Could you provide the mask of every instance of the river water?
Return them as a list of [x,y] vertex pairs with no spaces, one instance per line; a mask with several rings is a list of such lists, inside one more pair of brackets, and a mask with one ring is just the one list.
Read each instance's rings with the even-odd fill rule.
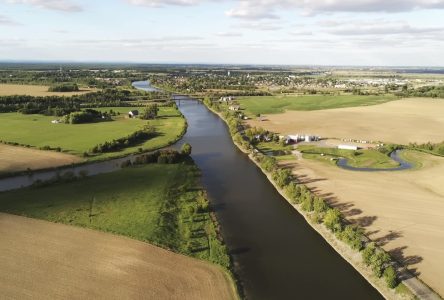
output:
[[[202,183],[208,193],[222,229],[222,234],[233,257],[235,273],[242,283],[244,293],[248,299],[353,299],[364,300],[384,299],[367,281],[323,240],[272,186],[262,172],[233,144],[228,130],[224,122],[199,102],[185,97],[176,100],[189,125],[187,133],[176,147],[186,142],[191,144],[193,148],[192,157],[202,171]],[[57,173],[53,171],[36,173],[32,176],[21,176],[0,180],[0,191],[27,186],[37,179],[44,180],[52,177]],[[90,175],[111,172],[120,169],[121,164],[126,158],[67,169],[58,173],[69,171],[78,174],[83,170]],[[150,88],[147,82],[139,82],[134,86]]]
[[190,143],[193,148],[192,157],[202,171],[202,179],[204,187],[208,192],[212,204],[216,209],[217,216],[222,228],[222,234],[233,257],[235,265],[235,271],[243,283],[245,294],[250,299],[382,299],[379,293],[352,267],[335,252],[306,222],[273,187],[261,171],[233,144],[225,123],[198,101],[182,100],[179,107],[189,123],[188,131],[180,143]]

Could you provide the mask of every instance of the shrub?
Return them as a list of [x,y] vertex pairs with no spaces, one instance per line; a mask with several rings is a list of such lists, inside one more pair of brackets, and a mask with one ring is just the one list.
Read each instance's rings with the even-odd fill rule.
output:
[[299,185],[294,182],[290,182],[285,188],[285,192],[288,197],[290,198],[291,202],[295,204],[299,204],[300,202],[300,195],[301,197],[300,189]]
[[188,143],[186,143],[182,145],[181,150],[182,155],[189,156],[190,156],[192,151],[192,146]]
[[292,176],[291,171],[288,169],[277,169],[272,173],[272,177],[274,181],[278,186],[282,188],[290,183]]
[[149,104],[149,106],[148,104],[142,113],[141,112],[140,118],[145,120],[154,119],[157,117],[158,111],[159,110],[157,104]]
[[385,266],[389,261],[390,263],[390,256],[386,253],[381,250],[377,251],[376,250],[374,254],[371,258],[371,266],[375,275],[375,276],[380,277],[382,276]]
[[328,207],[329,208],[325,201],[321,198],[317,197],[315,197],[313,201],[313,205],[314,211],[318,213],[322,213],[326,211],[327,211]]
[[334,232],[338,232],[342,230],[341,221],[341,214],[339,210],[335,208],[332,208],[328,209],[324,217],[324,223],[327,228]]
[[313,211],[313,198],[311,194],[310,193],[306,193],[303,199],[301,204],[301,208],[305,211],[309,212]]
[[369,243],[362,252],[362,255],[364,263],[368,266],[371,264],[371,259],[374,254],[376,250],[376,248],[375,243],[371,242],[373,243]]
[[397,286],[397,277],[395,269],[391,266],[390,266],[386,268],[384,272],[384,278],[386,283],[388,287],[393,289],[394,288]]
[[355,250],[359,250],[361,249],[363,244],[362,241],[362,236],[363,236],[362,232],[363,231],[358,228],[351,225],[347,225],[344,229],[339,235],[340,239],[347,243],[351,248]]

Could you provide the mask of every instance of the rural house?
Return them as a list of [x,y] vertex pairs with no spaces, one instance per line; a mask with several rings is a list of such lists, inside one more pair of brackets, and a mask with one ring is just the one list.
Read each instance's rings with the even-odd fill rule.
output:
[[135,118],[139,115],[139,111],[137,110],[131,110],[128,114],[129,118]]

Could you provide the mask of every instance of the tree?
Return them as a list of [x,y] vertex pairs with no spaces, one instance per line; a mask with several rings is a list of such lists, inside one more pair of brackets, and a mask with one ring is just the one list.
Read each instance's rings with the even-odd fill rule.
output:
[[394,288],[396,287],[397,283],[397,277],[395,269],[391,266],[390,266],[386,268],[384,272],[384,278],[388,287],[393,289]]
[[386,252],[379,250],[374,253],[370,260],[371,260],[371,265],[375,275],[378,277],[381,277],[383,273],[385,265],[389,262],[390,262],[390,257]]
[[318,213],[322,213],[326,211],[328,208],[328,206],[322,198],[316,197],[315,198],[313,202],[313,205],[314,211]]
[[306,194],[302,201],[301,207],[304,211],[308,211],[309,212],[313,211],[313,198],[311,194],[310,193],[306,193]]
[[192,146],[188,143],[184,143],[186,144],[183,144],[181,148],[181,152],[183,155],[190,156],[192,152]]
[[145,120],[154,119],[157,117],[158,112],[158,108],[157,104],[150,104],[149,106],[148,104],[142,113],[140,117],[140,118]]
[[272,177],[275,182],[278,186],[282,188],[290,183],[292,176],[291,171],[288,169],[277,169],[272,173]]
[[328,209],[324,217],[324,223],[327,228],[334,232],[338,232],[342,229],[341,224],[341,214],[339,210],[335,208],[333,209]]
[[369,243],[362,252],[362,255],[364,263],[368,266],[371,264],[371,259],[374,254],[376,250],[376,247],[374,242],[370,243]]

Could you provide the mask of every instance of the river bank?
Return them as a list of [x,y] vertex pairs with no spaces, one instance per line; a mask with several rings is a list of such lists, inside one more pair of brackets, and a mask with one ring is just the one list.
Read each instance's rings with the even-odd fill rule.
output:
[[[415,296],[421,299],[441,299],[432,290],[418,279],[412,275],[403,267],[398,264],[396,268],[401,282],[401,286],[398,290],[403,290],[403,294],[395,292],[395,290],[388,288],[383,278],[379,278],[375,276],[370,268],[364,264],[361,253],[351,249],[347,244],[341,241],[330,231],[324,226],[315,222],[311,219],[309,214],[304,211],[298,205],[293,204],[291,200],[282,189],[278,187],[272,178],[270,173],[264,170],[254,158],[253,153],[244,149],[232,136],[233,143],[244,153],[248,155],[249,159],[255,163],[258,168],[262,171],[273,186],[281,195],[298,213],[302,215],[308,224],[329,243],[332,248],[339,254],[351,265],[376,289],[387,299],[411,299]],[[229,125],[223,114],[206,105],[207,108],[219,117],[229,126]],[[402,284],[408,287],[409,291],[402,288]]]

